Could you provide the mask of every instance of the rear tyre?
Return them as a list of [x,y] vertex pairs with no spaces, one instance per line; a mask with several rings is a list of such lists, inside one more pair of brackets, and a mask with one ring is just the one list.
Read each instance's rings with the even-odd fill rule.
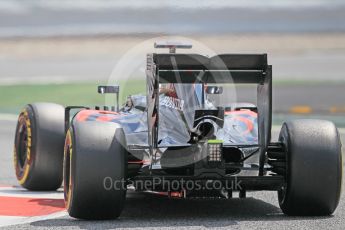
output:
[[280,133],[279,140],[284,143],[286,149],[287,159],[287,185],[278,192],[279,203],[283,212],[288,215],[329,215],[333,213],[338,205],[341,192],[342,174],[342,163],[341,144],[339,134],[333,123],[327,121],[317,120],[298,120],[284,123]]
[[64,192],[66,207],[70,216],[82,219],[114,219],[118,217],[122,211],[124,207],[126,192],[127,153],[125,150],[125,136],[123,130],[118,124],[112,123],[74,121],[66,136],[64,160]]
[[64,131],[64,107],[60,105],[51,103],[36,103],[25,106],[19,116],[16,129],[14,148],[14,165],[17,179],[20,185],[30,190],[56,190],[61,186],[62,180],[63,149],[65,136]]

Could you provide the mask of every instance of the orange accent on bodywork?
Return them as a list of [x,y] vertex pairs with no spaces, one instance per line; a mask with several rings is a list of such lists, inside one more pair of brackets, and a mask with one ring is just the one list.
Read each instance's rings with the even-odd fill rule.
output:
[[240,114],[238,115],[243,114],[248,115],[256,118],[257,117],[257,113],[250,110],[238,110],[236,111],[227,111],[226,110],[225,115],[229,115],[233,114],[235,115]]
[[233,118],[233,119],[238,120],[246,124],[247,129],[242,133],[245,134],[252,132],[252,131],[254,128],[254,126],[253,121],[252,121],[246,117],[240,115],[247,115],[252,117],[257,118],[257,113],[250,110],[239,110],[237,111],[229,111],[225,112],[225,115],[235,115]]
[[233,118],[243,122],[244,124],[245,122],[247,129],[241,134],[246,134],[251,132],[253,130],[254,126],[252,121],[244,117],[238,116],[237,116]]
[[79,121],[87,121],[88,118],[93,115],[97,115],[100,116],[96,118],[96,120],[101,121],[108,121],[114,119],[114,117],[104,116],[102,115],[109,115],[107,114],[114,115],[119,115],[119,113],[111,111],[97,110],[81,110],[76,116],[76,120]]
[[86,121],[89,116],[95,113],[94,112],[93,110],[83,110],[79,112],[76,116],[76,120],[79,121]]
[[114,117],[106,116],[100,116],[95,119],[98,121],[109,121],[113,119],[114,119]]

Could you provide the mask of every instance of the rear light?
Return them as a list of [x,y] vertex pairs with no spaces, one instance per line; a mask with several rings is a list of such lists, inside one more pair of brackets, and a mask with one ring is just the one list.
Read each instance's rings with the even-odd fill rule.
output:
[[180,191],[172,191],[168,192],[168,196],[172,198],[186,198],[186,191],[184,190]]

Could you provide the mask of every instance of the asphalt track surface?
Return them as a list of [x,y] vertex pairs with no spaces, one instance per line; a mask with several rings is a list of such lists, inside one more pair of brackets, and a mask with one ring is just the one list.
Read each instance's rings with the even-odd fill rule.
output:
[[[246,199],[239,199],[234,193],[234,199],[228,200],[172,200],[150,194],[132,193],[132,192],[127,195],[127,202],[124,210],[121,216],[118,220],[108,221],[82,221],[71,218],[67,215],[61,215],[55,218],[47,220],[40,220],[29,223],[6,227],[4,228],[19,229],[127,229],[204,229],[208,228],[221,229],[313,229],[343,229],[345,225],[345,204],[344,193],[334,215],[327,217],[290,217],[283,215],[279,208],[277,200],[277,196],[275,192],[249,192]],[[3,118],[0,122],[0,145],[1,149],[0,160],[0,184],[13,185],[17,185],[14,175],[12,163],[12,150],[15,121],[11,118]],[[273,129],[273,139],[276,138],[280,128],[275,126]],[[345,137],[345,131],[341,128],[341,136],[343,144]]]

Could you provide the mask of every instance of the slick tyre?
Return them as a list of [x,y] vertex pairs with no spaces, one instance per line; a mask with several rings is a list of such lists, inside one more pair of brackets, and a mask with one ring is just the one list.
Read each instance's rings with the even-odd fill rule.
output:
[[118,125],[114,123],[104,122],[86,122],[74,121],[66,136],[64,158],[64,192],[66,207],[70,216],[82,219],[116,219],[121,213],[125,203],[126,191],[127,153],[125,149],[126,144],[123,129]]
[[49,103],[37,103],[33,104],[28,104],[22,111],[19,116],[16,129],[14,145],[14,165],[17,179],[20,185],[30,190],[56,190],[61,186],[62,180],[62,175],[63,153],[65,135],[64,134],[64,107],[60,105]]
[[284,123],[280,133],[279,140],[284,143],[286,149],[287,159],[287,172],[286,174],[287,182],[285,187],[278,191],[279,204],[283,212],[288,215],[313,215],[317,216],[324,215],[329,215],[334,212],[339,202],[341,190],[342,176],[342,161],[341,144],[339,134],[333,123],[327,121],[317,120],[297,120]]

